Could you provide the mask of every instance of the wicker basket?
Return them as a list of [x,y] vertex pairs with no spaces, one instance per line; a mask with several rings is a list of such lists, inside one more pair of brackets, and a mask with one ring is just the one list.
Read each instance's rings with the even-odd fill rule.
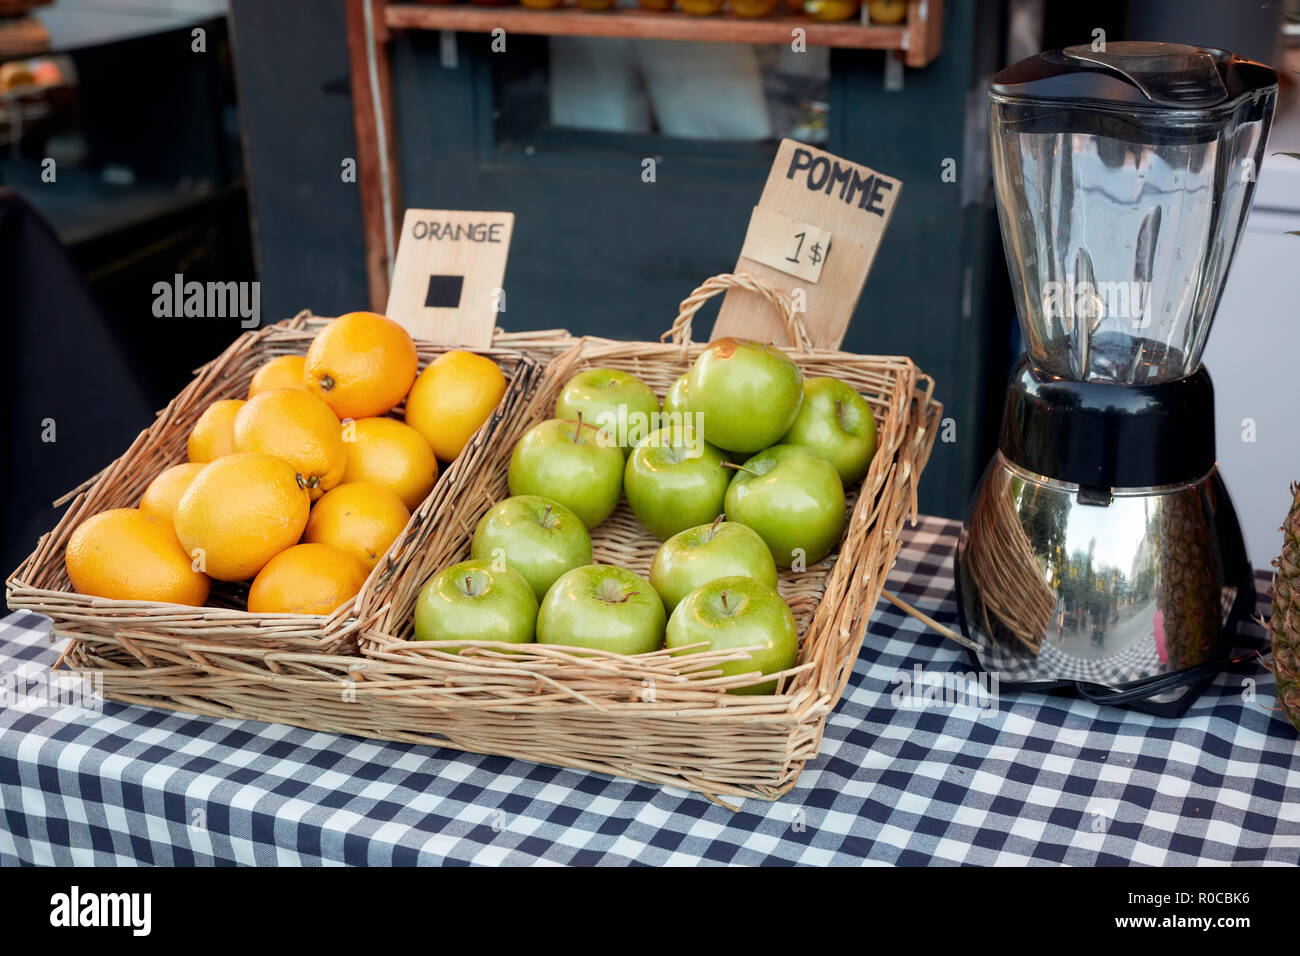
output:
[[[186,438],[198,418],[212,401],[245,396],[253,375],[262,364],[279,355],[305,353],[314,335],[327,321],[305,312],[294,318],[241,336],[221,356],[199,370],[193,380],[115,462],[68,495],[72,503],[54,530],[41,538],[35,550],[5,582],[9,608],[30,610],[52,618],[56,635],[70,635],[129,666],[148,666],[154,662],[150,652],[196,641],[269,650],[294,650],[323,653],[355,653],[355,632],[366,622],[357,615],[361,594],[328,616],[283,614],[257,615],[244,610],[248,585],[214,581],[208,607],[196,608],[164,603],[110,600],[78,594],[73,590],[63,560],[68,539],[83,520],[109,508],[135,507],[148,484],[162,469],[186,460]],[[492,444],[492,435],[501,424],[523,410],[525,400],[541,376],[542,366],[516,350],[493,350],[486,353],[501,365],[510,382],[498,410],[439,479],[429,497],[414,512],[406,529],[372,571],[362,591],[385,588],[396,567],[392,555],[416,549],[430,525],[429,516],[443,508],[443,501]],[[447,350],[443,347],[416,342],[421,367]]]
[[[426,577],[466,555],[471,531],[484,509],[506,496],[506,464],[514,443],[533,423],[550,417],[558,391],[573,373],[587,367],[619,367],[639,376],[662,394],[703,348],[690,342],[690,322],[703,300],[733,285],[759,292],[781,309],[796,343],[807,339],[783,294],[752,277],[719,276],[707,282],[684,302],[669,343],[639,343],[534,333],[496,339],[551,360],[542,379],[460,470],[456,481],[445,480],[389,554],[387,576],[373,576],[356,601],[363,657],[179,637],[130,650],[128,631],[106,639],[72,641],[62,663],[73,670],[95,671],[106,695],[117,700],[201,714],[288,723],[312,729],[506,755],[693,789],[717,799],[719,794],[775,798],[791,788],[805,763],[817,754],[826,719],[843,691],[888,572],[898,554],[902,522],[916,510],[916,486],[937,432],[941,408],[931,397],[932,383],[906,358],[872,357],[799,348],[789,353],[807,374],[836,376],[855,386],[870,403],[878,422],[878,452],[859,490],[849,498],[851,513],[839,550],[804,573],[782,572],[779,588],[795,612],[801,636],[800,657],[771,696],[728,695],[725,689],[757,681],[757,675],[722,678],[715,668],[728,652],[673,658],[666,654],[576,656],[548,646],[511,647],[511,657],[489,643],[468,647],[461,655],[447,653],[446,646],[409,641],[411,609]],[[596,558],[645,573],[658,544],[622,507],[592,535]]]

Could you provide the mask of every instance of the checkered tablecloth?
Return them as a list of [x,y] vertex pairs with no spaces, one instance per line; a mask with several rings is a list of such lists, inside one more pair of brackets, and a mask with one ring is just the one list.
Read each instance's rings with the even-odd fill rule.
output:
[[[959,706],[902,707],[918,675],[970,670],[960,651],[883,601],[875,616],[845,697],[829,720],[821,753],[780,801],[741,800],[738,814],[689,792],[497,757],[329,735],[288,726],[194,717],[108,702],[94,709],[40,706],[11,692],[0,715],[0,862],[65,864],[407,864],[444,862],[502,864],[898,864],[957,863],[1174,864],[1300,861],[1300,740],[1273,706],[1272,678],[1261,670],[1254,700],[1238,675],[1223,675],[1181,720],[1163,719],[1042,694],[1003,694],[994,710],[975,696]],[[888,587],[942,622],[955,623],[951,554],[958,526],[950,522],[928,518],[911,530]],[[45,619],[22,613],[0,621],[0,671],[15,688],[13,674],[43,672],[57,657]]]

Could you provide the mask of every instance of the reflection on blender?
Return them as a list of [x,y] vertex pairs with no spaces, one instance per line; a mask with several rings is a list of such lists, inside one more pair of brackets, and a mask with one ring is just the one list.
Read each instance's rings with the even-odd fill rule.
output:
[[1106,506],[1080,504],[1073,488],[1022,473],[999,454],[986,477],[986,488],[976,501],[962,563],[964,614],[981,643],[984,662],[1010,679],[1031,680],[1064,676],[1113,685],[1199,664],[1212,657],[1236,590],[1225,580],[1214,536],[1215,489],[1212,484],[1165,490],[1165,494],[1117,496]]

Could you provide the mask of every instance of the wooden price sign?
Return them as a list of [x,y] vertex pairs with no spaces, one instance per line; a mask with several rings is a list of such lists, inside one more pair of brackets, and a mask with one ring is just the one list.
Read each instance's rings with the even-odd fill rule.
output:
[[442,344],[481,348],[490,348],[499,312],[504,310],[503,282],[514,221],[513,213],[410,209],[406,210],[385,314],[403,325],[414,337]]
[[[901,181],[787,138],[781,143],[759,203],[754,209],[735,271],[762,277],[803,302],[805,323],[815,348],[839,348],[902,187]],[[735,336],[789,345],[789,334],[772,308],[754,293],[733,288],[726,293],[712,337]]]

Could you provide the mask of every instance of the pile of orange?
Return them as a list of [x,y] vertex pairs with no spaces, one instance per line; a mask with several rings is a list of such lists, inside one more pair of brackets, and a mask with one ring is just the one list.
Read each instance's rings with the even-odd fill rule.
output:
[[[251,581],[247,609],[259,613],[330,614],[356,594],[433,487],[442,462],[453,460],[503,397],[506,379],[497,364],[482,356],[462,351],[446,352],[419,373],[415,343],[401,325],[375,312],[352,312],[331,321],[314,339],[305,355],[282,355],[267,362],[254,374],[246,398],[214,401],[195,423],[187,441],[188,462],[167,468],[155,477],[136,508],[113,509],[88,518],[74,531],[64,555],[70,579],[77,592],[112,599],[203,605],[212,581]],[[394,410],[404,403],[401,421]]]

